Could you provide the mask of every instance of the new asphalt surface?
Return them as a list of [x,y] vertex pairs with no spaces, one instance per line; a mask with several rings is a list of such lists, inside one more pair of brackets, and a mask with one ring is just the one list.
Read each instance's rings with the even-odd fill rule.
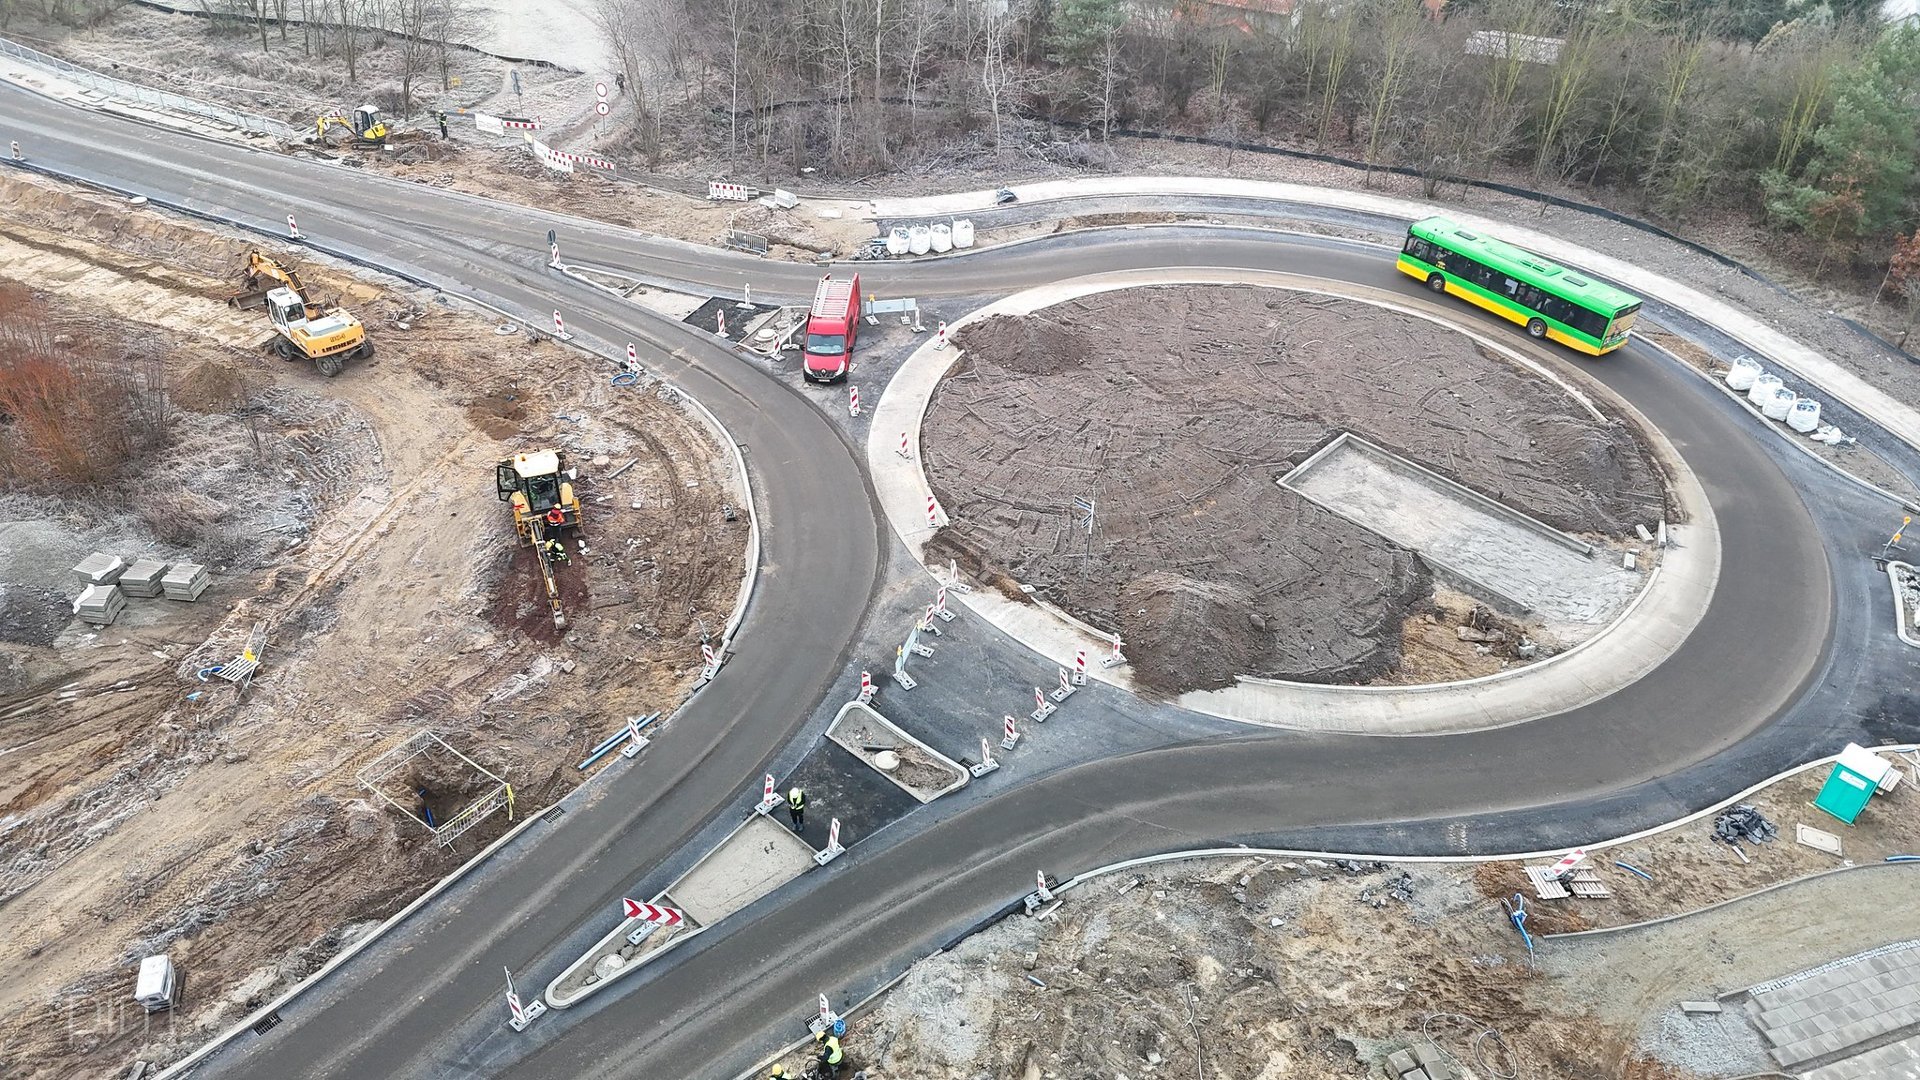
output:
[[[747,281],[766,298],[806,296],[818,269],[756,260],[312,162],[179,137],[0,87],[0,138],[18,138],[37,163],[274,229],[290,211],[321,241],[530,314],[562,307],[572,329],[614,345],[636,340],[651,366],[708,405],[743,446],[755,480],[763,542],[761,582],[723,675],[659,733],[642,769],[610,778],[553,824],[532,830],[478,874],[285,1011],[281,1026],[214,1055],[201,1076],[726,1077],[795,1034],[819,991],[843,1002],[1017,899],[1039,867],[1061,876],[1134,855],[1243,841],[1387,853],[1538,849],[1628,830],[1710,801],[1774,765],[1911,725],[1908,699],[1864,572],[1873,502],[1857,493],[1821,494],[1818,518],[1796,489],[1834,486],[1692,375],[1634,347],[1597,364],[1558,357],[1599,377],[1666,432],[1705,486],[1725,541],[1723,579],[1701,628],[1655,673],[1603,702],[1509,730],[1439,738],[1365,739],[1262,732],[1189,741],[1064,767],[885,832],[583,1006],[543,1020],[525,1037],[501,1029],[499,966],[544,962],[584,924],[602,925],[640,869],[668,861],[703,824],[730,810],[843,674],[893,541],[882,535],[855,453],[839,430],[789,385],[769,378],[704,336],[548,273],[544,233],[556,227],[567,256],[733,295]],[[1335,242],[1238,230],[1162,228],[1088,233],[921,264],[859,264],[869,290],[921,297],[976,296],[1093,271],[1179,265],[1269,267],[1420,293],[1379,255]]]

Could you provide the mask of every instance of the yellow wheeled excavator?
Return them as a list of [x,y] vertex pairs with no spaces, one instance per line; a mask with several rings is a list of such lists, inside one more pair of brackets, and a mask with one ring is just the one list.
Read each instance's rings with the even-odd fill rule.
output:
[[562,455],[554,450],[523,452],[496,465],[496,488],[499,499],[510,503],[515,529],[521,541],[533,545],[555,627],[564,629],[566,622],[557,585],[557,567],[570,561],[562,541],[564,532],[581,525],[581,504],[573,486],[574,471],[567,469]]
[[264,307],[277,333],[274,349],[284,359],[310,359],[324,376],[337,376],[348,359],[372,356],[373,346],[358,318],[340,308],[327,308],[313,301],[297,273],[256,249],[246,254],[246,289],[228,298],[231,306],[242,309]]

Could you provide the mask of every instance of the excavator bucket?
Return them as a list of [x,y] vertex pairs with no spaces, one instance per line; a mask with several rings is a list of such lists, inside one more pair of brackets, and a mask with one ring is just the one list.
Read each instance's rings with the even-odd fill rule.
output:
[[227,301],[230,307],[242,310],[251,310],[264,307],[269,289],[250,289],[230,296]]

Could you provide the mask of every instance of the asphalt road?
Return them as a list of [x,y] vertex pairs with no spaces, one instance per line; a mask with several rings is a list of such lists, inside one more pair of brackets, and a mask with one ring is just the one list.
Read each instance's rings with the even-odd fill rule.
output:
[[[35,161],[266,225],[297,211],[308,234],[533,313],[560,305],[574,327],[611,342],[642,341],[664,372],[708,405],[745,445],[761,498],[765,573],[727,673],[660,734],[647,771],[617,778],[550,838],[487,870],[485,891],[427,910],[409,930],[405,952],[383,951],[342,971],[339,989],[289,1007],[281,1027],[213,1060],[212,1073],[253,1076],[719,1077],[794,1033],[816,991],[869,984],[1018,896],[1040,866],[1062,876],[1127,856],[1243,840],[1369,835],[1381,851],[1424,843],[1451,823],[1465,849],[1524,845],[1532,819],[1617,818],[1626,793],[1656,790],[1705,803],[1717,790],[1675,794],[1664,779],[1735,748],[1789,708],[1822,672],[1835,602],[1821,535],[1791,483],[1755,440],[1755,429],[1691,377],[1634,348],[1586,367],[1663,428],[1700,478],[1717,513],[1725,547],[1722,582],[1702,625],[1664,666],[1606,702],[1495,733],[1383,741],[1262,732],[1092,762],[1015,788],[888,846],[862,845],[752,920],[726,923],[543,1037],[476,1048],[446,1034],[500,1013],[498,965],[539,958],[583,922],[603,922],[621,888],[742,791],[841,670],[878,576],[880,529],[853,451],[797,392],[748,368],[699,335],[549,276],[543,268],[545,229],[559,227],[568,256],[733,291],[750,275],[756,293],[804,295],[818,270],[753,260],[304,161],[187,140],[0,88],[0,138],[19,138]],[[981,295],[1088,272],[1151,266],[1259,266],[1402,289],[1386,260],[1325,244],[1231,231],[1162,229],[1088,234],[918,265],[859,265],[871,289],[922,296]]]

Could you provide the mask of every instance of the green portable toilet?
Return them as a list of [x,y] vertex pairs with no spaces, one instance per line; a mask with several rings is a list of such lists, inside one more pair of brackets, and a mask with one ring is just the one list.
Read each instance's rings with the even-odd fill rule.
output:
[[1850,825],[1854,822],[1893,767],[1886,760],[1856,744],[1848,744],[1840,754],[1821,790],[1814,800],[1814,806]]

